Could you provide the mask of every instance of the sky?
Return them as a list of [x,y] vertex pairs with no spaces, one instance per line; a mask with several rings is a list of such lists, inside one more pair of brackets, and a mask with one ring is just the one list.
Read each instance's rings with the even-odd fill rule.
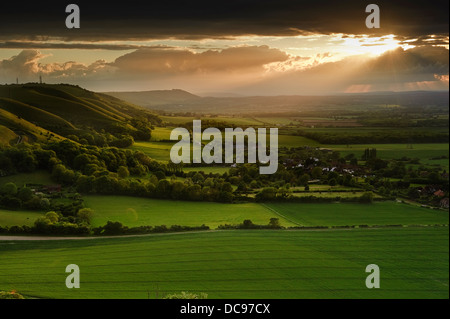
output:
[[377,1],[380,11],[380,28],[366,28],[366,6],[373,2],[360,0],[356,1],[238,0],[218,1],[131,1],[116,3],[105,1],[90,2],[73,0],[80,7],[80,29],[66,29],[66,5],[60,1],[40,1],[32,4],[12,3],[0,10],[0,83],[37,82],[41,75],[45,83],[71,83],[96,91],[133,91],[182,89],[199,95],[319,95],[384,91],[449,90],[449,60],[448,1]]

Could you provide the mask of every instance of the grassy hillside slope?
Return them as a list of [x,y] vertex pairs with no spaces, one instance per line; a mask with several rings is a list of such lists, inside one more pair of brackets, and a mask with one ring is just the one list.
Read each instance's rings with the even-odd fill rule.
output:
[[[72,134],[77,135],[83,134],[87,131],[105,131],[113,134],[137,131],[132,122],[133,118],[145,120],[153,124],[158,123],[159,118],[142,108],[108,95],[92,92],[76,86],[63,84],[54,85],[46,84],[29,83],[21,85],[0,85],[0,124],[19,135],[29,136],[31,140],[39,140],[39,136],[52,134],[56,135],[67,136]],[[2,144],[8,144],[11,139],[5,139],[15,137],[9,132],[9,136],[2,139]]]
[[3,145],[8,145],[12,140],[17,138],[17,135],[12,131],[6,127],[2,125],[0,125],[0,146]]

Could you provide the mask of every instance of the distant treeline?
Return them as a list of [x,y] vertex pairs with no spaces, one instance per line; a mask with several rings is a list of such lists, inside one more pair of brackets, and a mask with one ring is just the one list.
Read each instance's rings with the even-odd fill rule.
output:
[[85,225],[81,225],[69,223],[64,224],[62,223],[60,224],[56,224],[44,226],[38,224],[31,226],[24,225],[22,226],[9,226],[4,227],[0,226],[0,234],[7,235],[89,235],[91,231],[89,226]]
[[430,132],[422,131],[418,132],[410,131],[401,131],[393,129],[392,131],[374,132],[354,132],[350,133],[338,132],[315,132],[302,130],[298,130],[294,135],[302,136],[319,142],[323,144],[380,144],[403,143],[449,143],[449,134],[440,132]]
[[312,195],[308,196],[294,196],[287,192],[283,193],[278,190],[274,188],[265,188],[255,195],[255,200],[258,202],[268,202],[275,201],[290,202],[313,203],[321,203],[344,202],[371,203],[374,201],[374,194],[371,192],[365,192],[358,196],[348,196],[340,197],[342,196],[328,197],[320,197]]
[[204,225],[195,227],[174,225],[169,227],[165,225],[155,226],[146,226],[128,227],[119,222],[113,222],[109,221],[103,226],[92,228],[87,225],[68,223],[60,223],[46,224],[39,222],[32,226],[25,225],[21,226],[0,227],[0,234],[19,235],[31,235],[36,234],[43,235],[121,235],[144,234],[159,233],[176,232],[199,231],[209,230],[210,228]]
[[448,119],[418,119],[420,120],[408,119],[397,118],[385,119],[387,118],[376,119],[370,118],[372,119],[360,119],[357,121],[365,126],[376,127],[449,127],[449,123]]
[[113,222],[109,221],[103,226],[97,227],[92,229],[94,235],[114,235],[147,234],[155,233],[178,232],[197,231],[201,231],[210,230],[209,226],[204,225],[198,226],[187,226],[173,225],[169,227],[165,225],[153,226],[142,226],[130,227],[126,226],[119,222]]

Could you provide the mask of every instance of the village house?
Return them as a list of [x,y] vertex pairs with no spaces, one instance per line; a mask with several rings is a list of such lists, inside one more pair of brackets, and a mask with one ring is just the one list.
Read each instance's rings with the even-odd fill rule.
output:
[[437,189],[437,191],[433,193],[433,195],[439,197],[443,197],[445,196],[445,192],[439,189],[438,191]]

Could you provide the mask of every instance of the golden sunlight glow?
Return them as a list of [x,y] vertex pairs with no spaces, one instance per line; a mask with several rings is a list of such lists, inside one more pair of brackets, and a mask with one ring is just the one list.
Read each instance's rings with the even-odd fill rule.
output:
[[395,35],[390,34],[385,36],[378,37],[360,36],[356,36],[343,38],[344,42],[342,47],[345,48],[348,53],[361,54],[368,54],[374,56],[378,56],[388,51],[403,47],[404,49],[414,47],[411,45],[405,45],[408,47],[404,47],[399,41],[395,39]]

